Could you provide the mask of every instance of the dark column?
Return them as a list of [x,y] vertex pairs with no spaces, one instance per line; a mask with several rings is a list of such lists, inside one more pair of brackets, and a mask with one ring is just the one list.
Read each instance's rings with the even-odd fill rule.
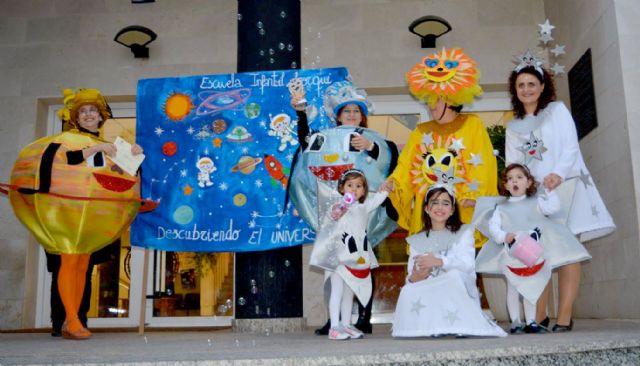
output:
[[[281,318],[291,318],[302,317],[302,246],[287,248],[262,252],[237,253],[235,267],[236,319]],[[300,68],[300,0],[238,0],[238,72],[262,71]]]

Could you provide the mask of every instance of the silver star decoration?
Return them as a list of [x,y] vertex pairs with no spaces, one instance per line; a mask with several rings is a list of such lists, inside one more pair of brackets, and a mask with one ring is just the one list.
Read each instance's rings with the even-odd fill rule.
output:
[[426,306],[422,304],[421,305],[421,300],[419,297],[417,301],[412,303],[412,307],[410,311],[412,312],[416,312],[417,316],[420,316],[420,313],[421,309],[425,308]]
[[555,76],[566,72],[564,70],[565,66],[561,65],[556,62],[551,68]]
[[600,216],[599,215],[599,211],[598,211],[596,206],[594,205],[591,206],[592,215],[596,217]]
[[483,162],[481,158],[481,154],[480,153],[478,154],[470,153],[471,157],[471,159],[469,159],[469,163],[476,167],[479,165],[483,164]]
[[429,145],[433,144],[434,140],[433,139],[432,133],[431,132],[427,134],[423,133],[423,136],[421,141],[424,145],[428,147]]
[[521,151],[524,156],[524,164],[527,165],[534,159],[543,161],[542,154],[547,151],[542,140],[537,138],[534,134],[531,130],[529,140],[524,142],[517,150]]
[[540,28],[540,33],[543,34],[551,34],[552,30],[556,27],[552,25],[551,26],[549,19],[546,19],[545,23],[541,24],[538,24]]
[[526,52],[521,55],[516,57],[514,61],[516,64],[515,71],[518,72],[526,67],[534,67],[536,71],[537,71],[541,74],[543,73],[542,68],[543,63],[541,59],[534,54],[530,49],[527,49]]
[[556,44],[556,46],[552,49],[549,51],[554,54],[554,57],[558,58],[560,55],[565,54],[565,45],[562,45]]
[[589,185],[593,185],[591,182],[591,176],[585,172],[581,170],[580,172],[580,176],[578,177],[583,184],[584,184],[585,188],[586,189]]
[[480,183],[478,181],[474,180],[468,184],[469,192],[477,192],[479,191],[479,187]]
[[550,33],[541,33],[539,37],[538,36],[538,40],[542,41],[545,45],[551,41],[553,40]]
[[442,185],[440,186],[445,186],[453,192],[454,190],[453,186],[456,184],[466,182],[461,178],[456,176],[454,171],[455,167],[452,165],[445,171],[440,170],[442,169],[436,168],[433,171],[437,178],[437,184]]
[[450,148],[454,149],[457,153],[461,152],[459,151],[465,149],[465,147],[463,144],[463,138],[457,139],[453,138]]
[[446,315],[445,318],[449,323],[451,325],[453,325],[457,320],[461,320],[460,319],[457,314],[458,312],[458,310],[452,311],[448,310]]

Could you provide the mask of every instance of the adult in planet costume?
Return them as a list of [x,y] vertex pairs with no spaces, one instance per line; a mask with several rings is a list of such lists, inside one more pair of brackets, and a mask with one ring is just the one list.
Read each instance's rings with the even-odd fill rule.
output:
[[[95,89],[81,89],[75,92],[70,89],[64,89],[64,107],[58,111],[58,116],[72,127],[70,131],[39,139],[23,149],[13,167],[8,192],[10,202],[17,217],[32,233],[47,253],[60,254],[61,262],[58,278],[58,287],[66,315],[62,330],[63,337],[69,339],[88,339],[92,334],[81,323],[77,315],[81,303],[90,254],[115,241],[132,221],[140,207],[139,178],[126,173],[104,155],[113,156],[116,152],[116,146],[100,139],[98,130],[112,114],[104,97]],[[143,151],[134,143],[131,153],[135,155]]]
[[[324,182],[335,189],[338,181],[343,172],[353,168],[363,171],[367,180],[371,191],[376,191],[396,165],[398,153],[396,145],[375,131],[367,128],[367,118],[371,105],[363,91],[356,90],[351,82],[343,81],[330,85],[325,92],[324,101],[324,110],[328,117],[337,124],[337,127],[314,132],[310,128],[305,110],[304,93],[292,90],[291,104],[298,116],[297,131],[300,148],[295,160],[295,166],[291,175],[290,191],[292,200],[301,216],[314,229],[318,229],[318,206],[321,199],[318,195],[318,181]],[[388,199],[370,215],[367,234],[370,245],[375,246],[396,228],[395,220],[398,215]],[[372,297],[367,305],[359,304],[359,318],[354,326],[366,333],[372,333],[371,321]],[[315,331],[317,335],[328,335],[329,321],[324,327]],[[295,84],[294,79],[289,84]]]

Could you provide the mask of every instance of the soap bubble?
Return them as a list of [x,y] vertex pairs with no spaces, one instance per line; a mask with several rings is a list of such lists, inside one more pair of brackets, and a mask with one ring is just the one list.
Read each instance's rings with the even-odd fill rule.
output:
[[244,306],[246,304],[246,300],[242,297],[238,298],[238,303],[240,306]]
[[287,14],[286,13],[285,11],[281,11],[280,14],[281,18],[285,18]]
[[257,24],[256,23],[258,29],[262,29],[263,27],[263,23],[260,21],[258,21]]

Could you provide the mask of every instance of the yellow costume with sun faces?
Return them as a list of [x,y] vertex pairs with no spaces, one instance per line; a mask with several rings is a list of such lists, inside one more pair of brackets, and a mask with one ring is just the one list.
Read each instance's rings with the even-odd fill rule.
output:
[[[459,114],[455,120],[446,124],[440,124],[434,121],[423,123],[416,126],[398,159],[398,165],[390,177],[394,182],[394,190],[389,196],[399,215],[398,224],[413,234],[423,230],[422,209],[426,191],[436,178],[433,174],[435,168],[445,171],[451,170],[460,181],[454,184],[457,202],[463,199],[476,200],[479,196],[497,195],[497,165],[490,139],[480,118],[474,114]],[[473,208],[460,207],[461,220],[465,223],[469,223],[473,214]]]
[[[394,183],[394,190],[389,196],[399,215],[398,224],[413,234],[421,231],[423,227],[422,214],[423,203],[427,189],[435,182],[445,180],[454,187],[457,203],[465,199],[474,200],[483,195],[497,195],[497,165],[492,145],[485,127],[479,117],[474,114],[458,114],[453,121],[442,124],[434,121],[418,124],[411,134],[399,158],[397,167],[389,177]],[[433,108],[440,99],[450,106],[459,106],[472,101],[483,92],[478,84],[479,76],[475,61],[465,54],[462,49],[444,49],[440,52],[426,56],[406,74],[409,90],[415,97]],[[473,207],[463,207],[459,204],[461,221],[469,223],[473,214]]]
[[[8,193],[15,215],[34,235],[47,252],[55,254],[84,254],[96,251],[118,239],[134,218],[140,206],[139,179],[124,172],[108,159],[95,159],[91,156],[79,164],[69,165],[67,152],[78,151],[105,142],[90,134],[74,130],[42,138],[26,146],[20,153],[13,167]],[[86,104],[96,105],[102,117],[110,117],[109,107],[96,89],[85,89],[75,93],[67,89],[64,94],[65,106],[58,115],[76,127],[77,108]]]

